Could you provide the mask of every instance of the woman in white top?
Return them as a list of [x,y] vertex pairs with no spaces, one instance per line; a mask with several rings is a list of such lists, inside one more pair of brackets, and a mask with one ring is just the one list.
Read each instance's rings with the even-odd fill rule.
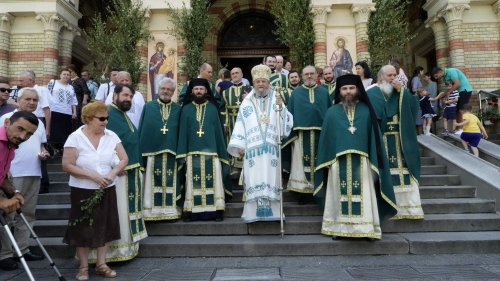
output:
[[368,65],[365,61],[360,61],[355,64],[355,68],[357,75],[359,75],[362,81],[365,90],[370,86],[373,84],[373,80],[371,72]]
[[[88,280],[88,257],[90,248],[97,248],[96,273],[107,277],[116,277],[116,272],[107,266],[105,260],[107,249],[107,242],[120,239],[120,231],[117,207],[115,184],[116,177],[127,166],[128,158],[119,138],[114,132],[106,129],[108,117],[107,107],[104,103],[97,101],[85,106],[82,110],[82,120],[85,124],[69,136],[64,146],[64,152],[62,161],[63,169],[70,174],[69,184],[71,188],[71,207],[69,220],[64,242],[76,248],[80,264],[76,280]],[[87,206],[89,211],[82,210],[82,206]],[[93,201],[98,203],[88,204]]]
[[61,149],[66,140],[73,130],[72,125],[72,119],[76,120],[77,116],[76,107],[78,103],[74,89],[69,83],[70,79],[70,71],[66,68],[62,68],[60,72],[60,80],[50,80],[48,87],[50,94],[51,124],[50,140],[56,149]]

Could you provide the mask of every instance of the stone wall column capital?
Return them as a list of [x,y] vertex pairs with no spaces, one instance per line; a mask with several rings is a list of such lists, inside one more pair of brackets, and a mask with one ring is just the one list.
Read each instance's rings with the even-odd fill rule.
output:
[[64,40],[70,41],[72,42],[76,36],[81,36],[81,33],[78,27],[70,26],[72,25],[68,25],[64,28],[63,28],[61,33],[62,35],[61,39]]
[[466,4],[448,4],[445,9],[438,13],[438,15],[443,17],[447,23],[454,21],[462,21],[463,17],[463,12],[466,10],[470,9],[470,5]]
[[44,26],[44,30],[49,30],[57,32],[59,32],[62,27],[65,26],[67,27],[68,25],[65,20],[60,17],[56,14],[37,14],[35,18],[37,20],[42,22]]
[[369,18],[372,12],[376,11],[375,4],[365,4],[361,5],[353,4],[351,8],[352,13],[354,14],[355,22],[356,24],[363,23],[368,23]]
[[332,11],[330,7],[324,6],[314,6],[311,8],[311,12],[314,18],[313,19],[313,23],[314,25],[321,24],[326,24],[328,14]]
[[492,4],[492,8],[499,19],[500,19],[500,0],[497,0],[496,2]]
[[11,26],[14,19],[14,17],[8,13],[0,13],[0,31],[10,33]]

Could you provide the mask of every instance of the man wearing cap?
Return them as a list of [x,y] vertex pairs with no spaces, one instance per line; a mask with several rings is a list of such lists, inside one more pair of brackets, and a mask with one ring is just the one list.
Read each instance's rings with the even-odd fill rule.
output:
[[145,220],[155,221],[160,220],[178,220],[181,216],[181,190],[178,182],[177,163],[176,158],[178,134],[181,106],[171,100],[176,88],[176,82],[171,78],[165,77],[158,82],[159,93],[158,98],[147,103],[144,107],[142,114],[139,133],[139,143],[143,161],[146,165],[145,180],[143,190],[143,215]]
[[229,164],[222,124],[219,115],[219,110],[208,80],[200,78],[195,78],[190,81],[187,92],[188,93],[184,99],[181,114],[177,150],[177,158],[179,165],[184,164],[186,171],[182,173],[185,178],[184,189],[184,212],[183,217],[184,221],[201,220],[222,220],[225,208],[225,200],[232,196],[229,174]]
[[283,147],[291,146],[291,164],[290,175],[288,183],[288,189],[292,191],[300,193],[300,202],[303,202],[307,196],[312,197],[314,186],[314,172],[316,167],[317,147],[324,115],[332,104],[327,89],[316,84],[317,75],[315,66],[305,66],[302,72],[303,85],[294,90],[286,107],[294,117],[294,125],[291,134]]
[[242,102],[227,151],[235,157],[243,157],[243,172],[244,190],[246,199],[243,210],[242,219],[247,223],[258,221],[280,220],[280,182],[281,172],[278,167],[280,163],[280,153],[279,140],[289,135],[293,126],[293,117],[283,104],[283,99],[270,88],[270,81],[271,69],[265,65],[257,65],[252,70],[254,88]]
[[398,213],[393,219],[424,219],[424,214],[422,208],[419,190],[420,166],[419,146],[417,140],[415,126],[415,118],[418,107],[418,103],[415,99],[397,78],[397,73],[395,67],[391,65],[384,65],[378,73],[377,84],[369,88],[367,92],[377,116],[383,136],[386,151],[388,156],[394,191],[396,198],[398,209]]
[[380,223],[396,214],[396,203],[390,173],[390,169],[376,115],[365,91],[361,80],[358,75],[346,74],[337,78],[337,86],[335,92],[335,105],[328,110],[325,116],[319,141],[314,196],[324,207],[324,211],[321,234],[331,235],[335,238],[343,237],[381,239],[381,232]]

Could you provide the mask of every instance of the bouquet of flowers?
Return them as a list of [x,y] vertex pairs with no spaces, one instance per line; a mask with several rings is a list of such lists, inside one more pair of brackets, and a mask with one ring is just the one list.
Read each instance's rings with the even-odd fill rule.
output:
[[500,117],[500,115],[498,109],[498,98],[496,97],[492,97],[492,98],[488,100],[488,105],[479,112],[478,117],[482,120],[485,125],[489,125],[494,124],[499,121]]

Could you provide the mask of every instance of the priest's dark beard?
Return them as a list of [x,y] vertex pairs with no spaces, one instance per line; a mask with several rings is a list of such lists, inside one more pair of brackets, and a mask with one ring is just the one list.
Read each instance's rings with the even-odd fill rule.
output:
[[341,98],[341,102],[343,106],[346,111],[349,109],[347,108],[351,108],[357,103],[358,99],[357,97],[352,97],[354,98]]
[[194,101],[196,102],[194,103],[201,104],[203,103],[207,100],[205,96],[195,96]]

